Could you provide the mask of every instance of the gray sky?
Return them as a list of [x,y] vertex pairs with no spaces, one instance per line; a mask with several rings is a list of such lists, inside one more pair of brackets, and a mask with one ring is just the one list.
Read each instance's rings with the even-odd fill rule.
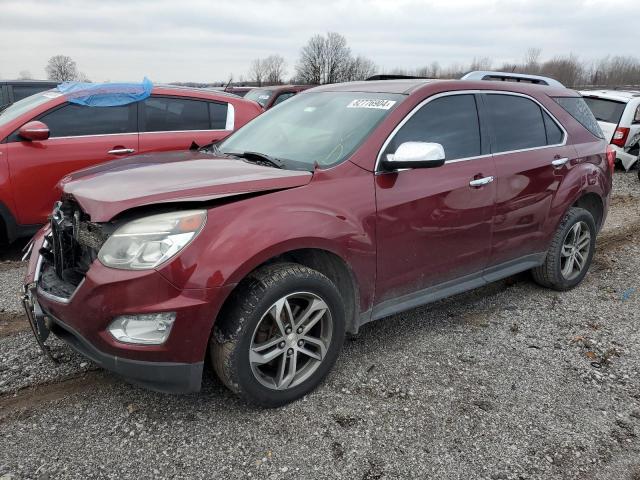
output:
[[153,0],[0,0],[0,78],[15,78],[22,69],[39,78],[44,78],[44,67],[49,57],[56,54],[70,55],[93,81],[140,81],[145,74],[155,82],[184,81],[218,81],[226,79],[233,73],[235,81],[246,74],[251,60],[274,53],[284,55],[291,75],[300,49],[312,34],[335,31],[344,35],[353,52],[370,58],[384,71],[394,67],[413,68],[437,61],[444,66],[454,63],[468,63],[475,57],[492,57],[497,65],[505,61],[520,61],[528,47],[540,47],[544,59],[573,52],[585,61],[607,55],[638,55],[638,29],[629,24],[624,25],[625,15],[635,15],[638,0],[431,0],[233,0],[229,1]]

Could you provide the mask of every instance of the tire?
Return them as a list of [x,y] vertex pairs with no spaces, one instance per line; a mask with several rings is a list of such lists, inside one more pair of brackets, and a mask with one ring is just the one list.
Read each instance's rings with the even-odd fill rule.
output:
[[[342,298],[336,286],[325,276],[317,271],[295,263],[279,263],[265,266],[255,271],[236,288],[216,323],[210,343],[210,351],[214,370],[222,382],[231,390],[250,403],[269,408],[281,406],[300,398],[318,386],[334,365],[345,339],[345,311]],[[310,312],[306,321],[304,312]],[[275,321],[276,313],[281,322]],[[274,359],[263,363],[266,358]]]
[[[531,269],[534,281],[544,287],[562,291],[570,290],[581,283],[587,273],[592,261],[595,248],[597,230],[594,219],[590,212],[582,208],[572,207],[566,214],[555,233],[547,253],[545,261],[541,266]],[[580,232],[577,239],[575,237],[576,231]],[[588,242],[583,237],[588,233]],[[575,258],[570,268],[571,257]]]

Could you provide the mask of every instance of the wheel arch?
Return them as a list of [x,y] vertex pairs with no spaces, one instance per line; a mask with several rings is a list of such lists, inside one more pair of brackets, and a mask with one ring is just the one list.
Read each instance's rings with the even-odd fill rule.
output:
[[[292,262],[309,267],[321,273],[327,277],[335,284],[343,298],[345,307],[346,331],[350,333],[357,333],[360,311],[360,294],[358,281],[355,274],[349,264],[339,253],[324,247],[316,246],[312,247],[285,249],[276,253],[273,253],[260,261],[251,261],[247,262],[237,270],[231,278],[235,286],[227,295],[218,311],[219,318],[234,297],[234,293],[252,272],[266,265],[280,263]],[[213,328],[215,332],[218,318],[216,318]]]
[[582,208],[590,212],[594,219],[598,231],[601,229],[604,218],[604,203],[601,196],[594,192],[585,192],[569,207],[577,207]]

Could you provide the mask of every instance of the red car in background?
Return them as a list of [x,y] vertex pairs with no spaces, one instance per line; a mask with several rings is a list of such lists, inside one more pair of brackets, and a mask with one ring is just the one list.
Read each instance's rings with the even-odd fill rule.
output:
[[294,96],[300,92],[306,90],[315,86],[316,85],[278,85],[276,86],[270,86],[255,88],[244,95],[245,99],[257,101],[266,111],[271,108]]
[[264,111],[258,104],[224,92],[169,86],[155,86],[150,97],[142,101],[116,107],[88,107],[69,103],[64,95],[54,90],[33,95],[15,103],[0,113],[0,241],[10,242],[19,237],[33,234],[39,225],[45,223],[53,204],[60,197],[55,187],[59,180],[70,172],[137,153],[178,150],[186,150],[194,143],[201,145],[219,141]]

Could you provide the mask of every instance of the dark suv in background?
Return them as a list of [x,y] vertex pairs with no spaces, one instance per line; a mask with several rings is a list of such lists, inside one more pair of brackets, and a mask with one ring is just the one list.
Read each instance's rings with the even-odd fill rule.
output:
[[607,214],[614,161],[596,121],[579,93],[562,87],[478,80],[391,80],[326,85],[303,93],[258,117],[218,145],[191,152],[130,157],[72,174],[62,181],[63,196],[52,212],[51,223],[34,236],[23,300],[39,343],[52,331],[100,365],[156,390],[176,392],[199,391],[205,359],[210,359],[217,374],[229,388],[251,402],[275,407],[303,396],[317,386],[336,362],[346,332],[356,332],[363,324],[530,269],[540,286],[568,291],[580,283],[588,272],[599,231]]
[[53,81],[31,80],[25,80],[3,81],[0,80],[0,110],[13,103],[34,94],[48,90],[57,86],[58,82]]

